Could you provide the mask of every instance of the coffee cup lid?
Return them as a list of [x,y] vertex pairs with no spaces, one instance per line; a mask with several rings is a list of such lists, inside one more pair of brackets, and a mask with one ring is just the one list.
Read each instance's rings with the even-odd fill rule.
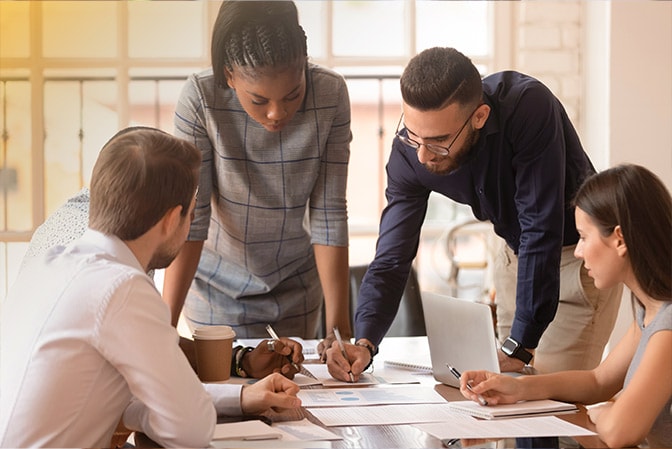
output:
[[211,339],[218,339],[235,338],[236,334],[230,326],[220,325],[206,326],[199,327],[194,330],[192,335],[194,339],[200,339],[204,340]]

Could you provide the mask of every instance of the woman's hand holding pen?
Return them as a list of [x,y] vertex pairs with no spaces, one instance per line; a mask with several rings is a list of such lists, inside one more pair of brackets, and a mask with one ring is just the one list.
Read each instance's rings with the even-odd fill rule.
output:
[[514,377],[499,374],[487,371],[464,371],[460,378],[460,390],[465,398],[479,402],[479,395],[487,400],[488,405],[507,404],[515,403],[522,399],[522,394],[520,382]]
[[[326,351],[326,358],[328,370],[331,376],[338,380],[349,382],[357,382],[361,374],[369,363],[370,358],[370,354],[367,347],[359,346],[343,342],[344,350],[347,360],[344,356],[339,346],[337,341],[333,341],[332,345]],[[350,373],[353,375],[351,380]]]
[[264,340],[260,342],[254,350],[244,356],[242,363],[243,368],[249,377],[260,378],[272,373],[279,373],[292,380],[298,371],[292,362],[297,366],[301,366],[304,360],[301,344],[288,338],[283,337],[276,340]]

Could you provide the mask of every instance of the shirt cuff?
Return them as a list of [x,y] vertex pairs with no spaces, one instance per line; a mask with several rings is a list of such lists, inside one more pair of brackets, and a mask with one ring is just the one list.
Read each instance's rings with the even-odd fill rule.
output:
[[536,349],[545,329],[545,327],[535,325],[518,320],[514,318],[510,336],[515,340],[520,343],[523,348],[530,349]]
[[217,415],[239,416],[242,415],[241,401],[242,385],[219,384],[209,383],[203,385],[207,392],[211,397],[217,413]]

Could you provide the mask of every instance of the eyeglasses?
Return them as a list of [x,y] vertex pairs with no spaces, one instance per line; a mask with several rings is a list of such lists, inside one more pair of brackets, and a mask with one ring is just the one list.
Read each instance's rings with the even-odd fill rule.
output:
[[472,112],[457,133],[453,139],[447,147],[435,144],[420,143],[407,136],[400,134],[400,129],[399,129],[403,119],[403,112],[400,118],[394,135],[405,145],[416,150],[416,152],[424,145],[427,150],[436,155],[444,157],[450,155],[450,150],[476,111],[482,104],[479,104]]

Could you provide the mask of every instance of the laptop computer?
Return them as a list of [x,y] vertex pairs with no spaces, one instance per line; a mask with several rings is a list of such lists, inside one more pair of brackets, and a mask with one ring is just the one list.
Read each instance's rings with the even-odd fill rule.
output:
[[433,373],[434,378],[441,383],[455,387],[459,387],[459,381],[449,370],[447,363],[461,372],[469,370],[487,370],[500,373],[494,327],[491,310],[488,305],[431,292],[422,292],[421,297],[423,307]]

